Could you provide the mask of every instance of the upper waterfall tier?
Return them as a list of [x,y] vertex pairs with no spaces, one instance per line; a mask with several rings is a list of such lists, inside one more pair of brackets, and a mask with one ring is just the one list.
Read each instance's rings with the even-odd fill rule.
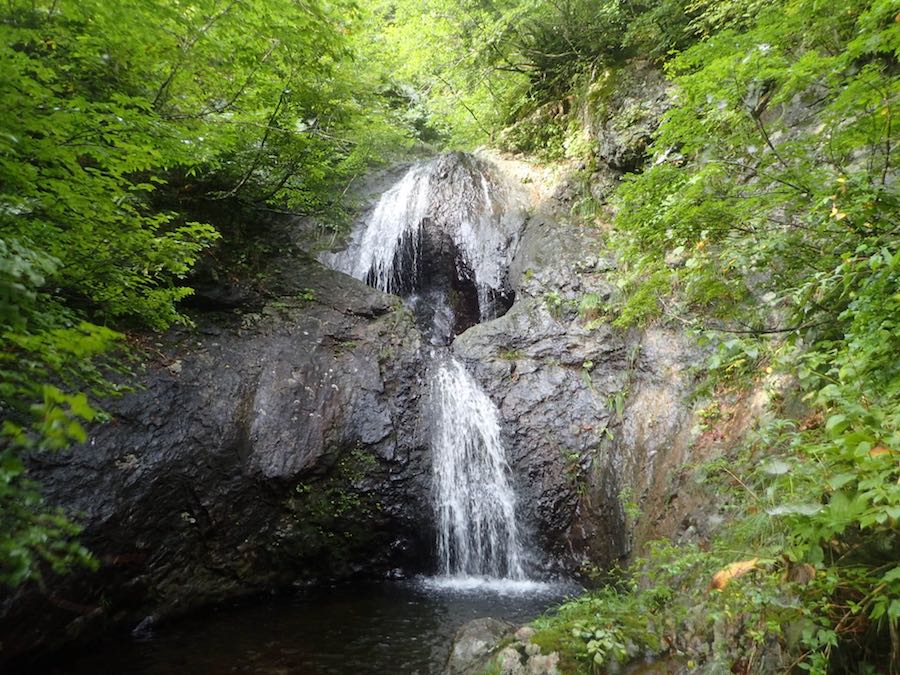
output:
[[429,195],[431,180],[430,165],[414,165],[403,178],[382,196],[362,231],[360,240],[343,270],[385,292],[398,293],[410,290],[418,275],[422,232],[422,226],[429,213]]
[[386,292],[406,295],[423,290],[441,289],[451,305],[457,324],[455,332],[502,313],[511,303],[511,293],[506,280],[510,252],[518,233],[503,220],[506,192],[492,175],[488,163],[470,154],[451,153],[412,166],[401,180],[383,194],[366,221],[356,228],[346,249],[336,254],[325,254],[325,262]]

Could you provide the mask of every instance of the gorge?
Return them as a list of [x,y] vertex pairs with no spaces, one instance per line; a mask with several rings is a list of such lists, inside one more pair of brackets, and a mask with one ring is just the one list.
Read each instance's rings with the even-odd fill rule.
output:
[[[292,245],[309,239],[300,222],[276,225],[283,253],[270,270],[280,297],[245,315],[216,311],[199,315],[198,333],[176,337],[144,388],[116,403],[116,424],[98,428],[88,445],[37,472],[50,494],[91,516],[85,538],[107,561],[100,575],[85,576],[61,596],[84,607],[100,591],[115,610],[86,612],[72,625],[71,610],[56,609],[43,614],[44,628],[14,620],[15,631],[40,631],[63,622],[86,635],[124,621],[150,635],[161,620],[256,589],[356,577],[435,575],[397,587],[421,613],[449,601],[458,622],[484,603],[501,617],[523,620],[575,588],[560,582],[586,559],[613,561],[630,546],[618,500],[615,451],[603,426],[645,421],[648,408],[666,412],[671,435],[680,430],[686,412],[669,409],[670,395],[657,401],[659,386],[646,382],[655,399],[617,421],[608,401],[627,379],[642,381],[626,345],[585,330],[578,312],[554,310],[540,295],[560,279],[599,288],[603,264],[584,258],[581,244],[565,251],[547,244],[564,226],[539,211],[559,204],[557,197],[529,189],[529,166],[507,160],[452,153],[392,171],[375,183],[393,183],[373,194],[343,252],[318,254],[325,263],[371,284],[372,290],[339,272],[329,272]],[[441,623],[430,668],[443,661],[456,624]],[[173,531],[144,529],[166,512],[180,525]],[[33,617],[35,596],[24,596],[19,610]],[[293,299],[302,291],[332,303]],[[405,300],[399,305],[379,289],[396,291]]]
[[15,673],[353,673],[446,675],[900,673],[900,267],[896,165],[900,16],[890,0],[587,0],[9,0],[0,7],[0,486],[0,671]]

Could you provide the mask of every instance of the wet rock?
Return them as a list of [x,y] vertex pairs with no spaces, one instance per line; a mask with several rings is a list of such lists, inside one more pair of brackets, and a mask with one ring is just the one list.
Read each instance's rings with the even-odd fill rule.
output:
[[528,626],[522,626],[516,631],[515,636],[516,640],[524,643],[529,641],[536,633],[535,629]]
[[261,307],[264,303],[264,299],[257,289],[246,283],[236,283],[217,278],[214,272],[202,267],[194,271],[194,277],[202,277],[192,281],[193,294],[187,297],[186,305],[195,309],[210,310],[231,310],[243,307]]
[[[589,332],[578,320],[558,320],[544,302],[528,298],[517,302],[505,317],[472,328],[457,339],[454,349],[498,404],[502,416],[507,452],[513,469],[520,510],[542,548],[558,556],[565,554],[567,534],[576,512],[586,473],[603,447],[605,431],[612,421],[608,399],[624,386],[627,375],[623,340],[605,326]],[[611,539],[612,557],[622,554],[625,543]],[[584,368],[587,362],[594,364],[591,370]]]
[[504,316],[472,327],[457,338],[452,348],[498,405],[522,520],[536,547],[570,570],[585,560],[602,567],[627,556],[634,546],[621,495],[630,493],[637,502],[653,489],[660,490],[671,469],[683,461],[691,436],[692,394],[695,382],[689,367],[699,359],[697,350],[679,331],[658,327],[642,331],[616,331],[598,309],[614,292],[609,273],[617,267],[613,252],[605,251],[601,230],[571,223],[553,198],[539,205],[525,224],[509,272],[518,299]]
[[154,626],[156,622],[156,618],[152,615],[144,618],[132,629],[131,634],[133,638],[146,640],[153,637],[154,631]]
[[525,672],[525,667],[522,662],[522,655],[518,650],[511,646],[501,650],[496,659],[497,668],[502,675],[523,675]]
[[535,654],[530,656],[528,660],[525,672],[529,675],[559,675],[560,673],[558,666],[559,662],[559,655],[555,652],[547,655]]
[[534,657],[541,654],[541,648],[539,645],[529,642],[524,644],[524,651],[527,657]]
[[473,675],[482,671],[500,642],[512,633],[515,627],[507,622],[491,618],[481,618],[466,623],[457,631],[445,671],[449,675]]

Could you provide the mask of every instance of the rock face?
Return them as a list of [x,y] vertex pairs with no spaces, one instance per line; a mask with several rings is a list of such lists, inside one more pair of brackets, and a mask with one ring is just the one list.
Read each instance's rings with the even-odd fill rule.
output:
[[647,150],[662,115],[670,105],[670,94],[663,73],[656,67],[646,62],[635,61],[622,68],[607,71],[590,86],[587,98],[588,104],[582,112],[583,124],[593,139],[597,158],[608,167],[618,172],[634,172],[640,170],[647,157]]
[[139,388],[108,406],[114,421],[94,428],[87,443],[65,454],[36,458],[32,476],[43,483],[48,500],[77,515],[85,527],[82,540],[99,558],[100,570],[50,582],[51,593],[27,587],[2,603],[2,659],[117,624],[136,625],[142,618],[167,616],[247,592],[319,579],[422,569],[432,552],[430,510],[427,506],[430,466],[419,420],[419,336],[409,312],[394,299],[296,253],[273,265],[268,301],[254,311],[196,315],[197,329],[174,331],[134,383]]
[[624,332],[598,319],[600,305],[614,293],[609,278],[616,262],[596,252],[603,250],[601,230],[568,223],[564,189],[542,199],[524,226],[509,274],[518,300],[504,317],[475,326],[457,338],[453,350],[488,391],[500,409],[520,506],[538,548],[550,554],[548,561],[570,570],[583,563],[605,566],[631,553],[632,538],[623,503],[630,494],[638,502],[656,482],[660,468],[681,460],[690,437],[693,381],[688,366],[698,358],[696,352],[678,332],[661,328]]

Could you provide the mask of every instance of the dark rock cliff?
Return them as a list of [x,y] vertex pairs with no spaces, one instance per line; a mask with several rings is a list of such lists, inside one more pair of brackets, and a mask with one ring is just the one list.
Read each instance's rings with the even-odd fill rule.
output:
[[[690,367],[698,358],[697,348],[676,330],[658,327],[643,331],[615,329],[600,316],[599,306],[615,292],[611,277],[616,265],[614,251],[606,250],[602,228],[585,227],[570,219],[565,177],[558,188],[533,199],[534,206],[522,230],[509,273],[517,301],[505,316],[473,327],[457,338],[453,348],[498,404],[524,520],[551,565],[571,571],[582,565],[605,567],[630,554],[635,543],[624,503],[642,501],[658,484],[658,475],[682,460],[692,433],[692,394],[696,383]],[[518,169],[506,163],[512,178]]]
[[63,454],[35,458],[32,476],[43,484],[48,500],[74,514],[85,527],[82,539],[101,563],[97,573],[79,572],[65,579],[50,578],[44,591],[31,584],[3,601],[0,640],[4,660],[42,645],[44,649],[115,625],[137,625],[144,617],[161,618],[249,592],[357,575],[383,575],[395,569],[419,570],[428,564],[432,540],[428,494],[430,470],[419,413],[419,335],[408,312],[396,300],[339,273],[328,270],[298,251],[272,263],[266,302],[238,302],[234,311],[196,314],[197,329],[176,330],[144,353],[153,359],[133,383],[137,390],[107,405],[113,421],[94,428],[87,443]]

